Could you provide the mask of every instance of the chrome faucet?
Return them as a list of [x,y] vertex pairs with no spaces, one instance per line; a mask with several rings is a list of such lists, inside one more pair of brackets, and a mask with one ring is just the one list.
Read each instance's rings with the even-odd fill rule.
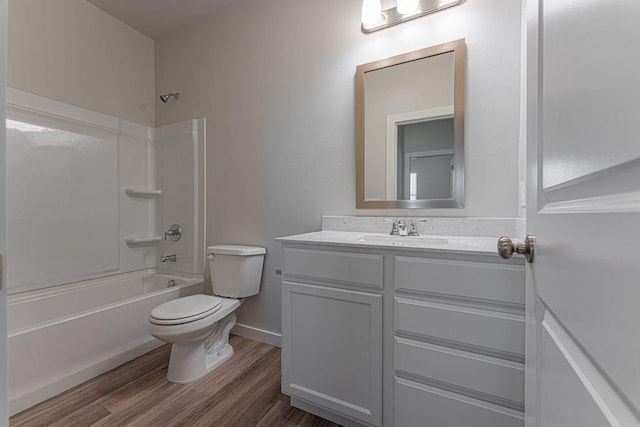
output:
[[408,234],[407,225],[406,220],[402,219],[401,219],[399,220],[398,221],[398,235],[401,236],[407,236]]
[[403,219],[397,220],[399,219],[385,219],[384,222],[388,222],[393,221],[392,224],[392,229],[390,233],[390,235],[399,236],[407,236],[408,232],[407,231],[406,221]]
[[417,220],[413,218],[408,225],[407,220],[403,219],[385,219],[384,222],[389,222],[393,221],[391,230],[390,235],[399,236],[419,236],[418,228],[417,223],[425,223],[427,219]]
[[172,255],[162,256],[161,255],[160,262],[161,263],[172,262],[176,262],[177,260],[177,255],[173,254]]

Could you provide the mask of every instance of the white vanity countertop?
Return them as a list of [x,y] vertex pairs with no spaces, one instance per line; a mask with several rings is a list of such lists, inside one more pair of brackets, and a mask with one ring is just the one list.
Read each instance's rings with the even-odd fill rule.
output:
[[337,246],[394,249],[447,253],[479,254],[484,255],[493,254],[497,256],[497,238],[489,237],[422,235],[418,237],[408,237],[392,236],[382,233],[347,232],[343,231],[319,231],[315,232],[277,238],[277,241],[288,243],[306,243],[318,245],[328,245]]

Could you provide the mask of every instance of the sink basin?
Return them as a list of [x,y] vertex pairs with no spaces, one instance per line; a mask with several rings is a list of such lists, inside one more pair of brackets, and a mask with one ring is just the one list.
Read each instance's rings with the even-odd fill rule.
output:
[[448,244],[448,239],[444,238],[428,237],[424,236],[401,236],[378,234],[366,234],[353,237],[351,240],[357,242],[376,244],[382,244],[392,246],[414,247],[438,245],[444,245]]

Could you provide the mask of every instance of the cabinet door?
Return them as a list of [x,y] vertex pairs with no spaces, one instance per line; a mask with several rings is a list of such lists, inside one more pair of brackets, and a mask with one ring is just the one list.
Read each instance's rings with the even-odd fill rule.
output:
[[282,296],[283,330],[283,368],[282,372],[283,392],[351,418],[375,425],[381,425],[382,391],[382,295],[294,283],[283,282]]

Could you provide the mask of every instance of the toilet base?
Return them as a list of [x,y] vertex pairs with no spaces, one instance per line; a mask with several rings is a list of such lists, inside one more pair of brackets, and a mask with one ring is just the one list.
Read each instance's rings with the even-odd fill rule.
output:
[[227,343],[220,352],[213,354],[208,354],[206,357],[207,372],[212,370],[233,356],[234,350],[232,346]]
[[174,343],[172,346],[167,377],[168,381],[176,383],[188,383],[200,378],[213,370],[231,357],[234,353],[233,347],[228,342],[229,334],[236,322],[236,317],[235,313],[231,313],[216,324],[211,333],[199,340],[186,343]]

